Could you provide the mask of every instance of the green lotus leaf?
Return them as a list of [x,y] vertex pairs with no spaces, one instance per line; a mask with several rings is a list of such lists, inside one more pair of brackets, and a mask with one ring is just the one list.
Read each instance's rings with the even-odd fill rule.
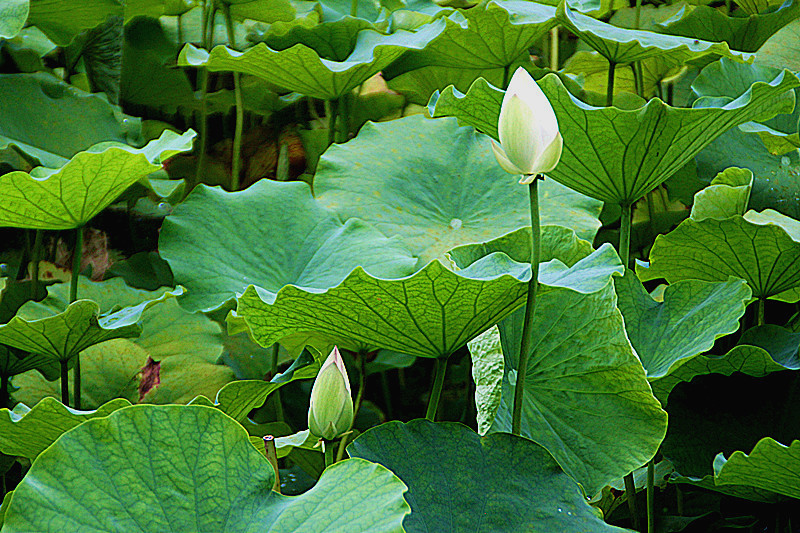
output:
[[399,31],[387,36],[371,30],[360,31],[352,53],[343,61],[333,61],[321,58],[314,50],[302,44],[280,51],[273,50],[261,42],[242,53],[220,46],[213,48],[210,53],[187,44],[180,52],[177,64],[184,66],[204,67],[211,71],[231,71],[254,75],[289,91],[296,91],[315,98],[330,100],[337,98],[353,89],[387,66],[409,49],[423,49],[443,30],[445,23],[441,20],[423,26],[415,32]]
[[[266,294],[273,294],[288,284],[314,289],[325,289],[336,285],[358,265],[378,276],[400,277],[411,273],[415,262],[398,239],[389,239],[361,220],[351,220],[342,225],[333,213],[320,206],[312,197],[308,185],[301,182],[278,182],[263,179],[242,192],[228,193],[219,188],[198,187],[165,219],[159,241],[160,254],[169,262],[177,282],[189,290],[180,303],[189,310],[211,310],[219,307],[252,283]],[[255,225],[254,220],[264,221]]]
[[[496,162],[489,139],[468,128],[459,128],[455,119],[433,120],[417,115],[402,119],[364,126],[356,139],[344,144],[332,146],[320,159],[314,181],[314,192],[320,204],[336,212],[342,220],[357,218],[372,224],[386,235],[400,238],[419,259],[417,266],[421,266],[459,245],[488,241],[530,224],[530,209],[527,191],[518,184],[518,179],[507,174]],[[562,226],[574,229],[580,238],[591,240],[599,227],[600,203],[568,189],[550,180],[544,180],[539,188],[542,226]]]
[[777,503],[788,499],[775,493],[748,486],[740,485],[716,485],[713,474],[709,474],[701,477],[691,476],[682,476],[674,472],[668,481],[672,483],[693,485],[697,487],[742,499],[765,503]]
[[17,35],[24,26],[28,16],[30,5],[30,0],[9,0],[0,5],[0,38],[9,39]]
[[158,404],[187,404],[199,395],[207,397],[214,397],[222,388],[235,381],[235,375],[232,369],[224,365],[212,363],[195,354],[188,353],[168,357],[159,362],[159,383],[142,396],[140,383],[140,402]]
[[9,455],[25,457],[32,461],[65,432],[92,418],[104,417],[116,410],[131,404],[125,399],[115,399],[101,406],[96,410],[75,410],[65,406],[54,398],[46,397],[31,408],[19,403],[13,410],[4,409],[0,410],[0,452]]
[[[694,104],[695,107],[715,106],[731,101],[748,89],[754,83],[772,80],[780,73],[779,69],[756,65],[740,64],[724,58],[718,62],[705,67],[692,84],[692,90],[701,99]],[[795,151],[800,147],[800,137],[798,133],[798,123],[800,119],[800,110],[795,106],[794,112],[779,115],[763,123],[751,122],[738,126],[743,131],[758,135],[772,155],[781,155]],[[795,101],[798,92],[795,88]]]
[[765,66],[782,69],[787,68],[793,71],[800,71],[800,55],[796,46],[798,35],[800,35],[800,19],[795,18],[794,20],[772,35],[759,49],[756,56],[756,63],[760,65]]
[[61,362],[68,361],[81,352],[91,346],[110,339],[137,337],[141,332],[141,327],[127,317],[124,321],[114,314],[98,319],[99,308],[97,303],[87,300],[78,300],[67,307],[64,312],[50,317],[30,320],[16,316],[6,324],[0,326],[0,343],[22,350],[46,356]]
[[489,430],[498,410],[501,400],[504,365],[502,348],[500,340],[499,330],[494,326],[467,343],[472,358],[472,373],[475,386],[475,402],[477,409],[478,434],[486,435]]
[[351,457],[358,457],[381,464],[394,472],[409,488],[407,495],[412,511],[404,520],[403,527],[409,533],[504,531],[621,532],[626,530],[606,524],[588,505],[576,483],[566,475],[544,448],[524,438],[504,433],[496,433],[482,438],[469,428],[457,423],[436,423],[425,420],[415,420],[407,423],[393,421],[374,428],[359,436],[347,449]]
[[754,180],[752,170],[731,167],[718,174],[712,181],[710,185],[697,193],[692,207],[691,218],[698,221],[710,218],[718,220],[722,220],[738,215],[744,215],[747,209]]
[[[657,99],[650,100],[643,108],[632,110],[591,107],[579,101],[570,94],[556,76],[547,75],[538,82],[554,108],[564,142],[564,148],[559,164],[548,176],[575,190],[604,201],[621,204],[633,202],[663,182],[687,163],[705,146],[732,126],[752,121],[762,121],[792,109],[793,94],[786,91],[800,86],[800,80],[787,70],[768,83],[756,83],[738,98],[721,107],[694,109],[673,108]],[[465,95],[449,87],[441,94],[432,96],[429,108],[432,116],[454,115],[462,122],[497,138],[497,123],[503,92],[479,78]]]
[[533,338],[526,376],[521,378],[517,372],[524,307],[516,311],[499,324],[505,367],[501,403],[492,425],[492,431],[507,431],[511,426],[511,417],[516,379],[525,379],[521,433],[546,448],[570,476],[581,484],[587,494],[595,494],[607,484],[639,467],[655,455],[666,431],[666,414],[652,393],[641,364],[627,339],[622,315],[616,306],[617,299],[611,279],[605,278],[605,283],[591,291],[583,291],[578,284],[566,284],[549,291],[539,291],[536,312],[532,326]]
[[141,119],[123,115],[119,108],[110,104],[103,95],[88,93],[43,72],[20,74],[0,74],[0,88],[5,96],[0,101],[0,116],[5,117],[0,126],[0,149],[12,147],[20,151],[33,160],[49,167],[60,167],[77,153],[100,142],[113,141],[129,144],[140,144],[141,140]]
[[739,7],[749,15],[752,15],[760,13],[773,7],[781,5],[784,0],[738,0],[737,3]]
[[732,278],[724,282],[710,282],[695,280],[685,280],[669,285],[664,292],[662,301],[656,301],[651,297],[633,272],[629,270],[624,277],[614,280],[618,299],[618,307],[623,314],[627,335],[645,369],[648,379],[659,379],[672,372],[689,359],[711,349],[718,338],[737,331],[739,327],[739,322],[751,297],[750,289],[744,280]]
[[742,485],[755,487],[794,498],[800,498],[800,441],[794,439],[788,447],[769,437],[765,437],[756,443],[750,454],[746,454],[741,451],[734,451],[727,460],[721,453],[716,457],[714,463],[715,476],[714,480],[716,484],[721,486],[732,485]]
[[124,13],[124,3],[119,0],[36,0],[31,2],[28,22],[41,30],[55,43],[60,46],[65,46],[71,43],[76,36],[103,23],[110,17],[122,17]]
[[[247,434],[239,424],[216,409],[202,406],[133,406],[116,411],[107,417],[90,420],[70,431],[40,455],[15,491],[2,528],[8,533],[31,531],[123,530],[129,532],[184,532],[188,524],[198,531],[257,531],[327,533],[361,531],[400,532],[403,518],[410,510],[403,498],[406,486],[385,468],[361,459],[348,459],[326,469],[316,486],[301,496],[287,497],[271,491],[275,474],[269,462],[251,446]],[[324,501],[326,512],[318,512]]]
[[685,3],[673,17],[658,24],[659,30],[669,34],[715,42],[727,42],[732,49],[747,52],[755,52],[777,31],[800,15],[800,2],[788,0],[775,11],[743,17],[739,16],[730,16],[709,6],[692,6]]
[[772,210],[760,212],[752,211],[721,220],[708,219],[697,221],[690,218],[681,223],[677,228],[668,234],[657,237],[650,253],[650,267],[638,269],[639,277],[644,280],[663,278],[670,283],[690,279],[710,281],[727,281],[729,276],[746,280],[756,298],[771,298],[792,302],[800,300],[800,222]]
[[0,226],[6,226],[39,229],[67,229],[81,227],[109,205],[130,186],[161,167],[161,162],[175,154],[189,150],[195,133],[191,130],[181,136],[166,130],[160,137],[139,150],[130,147],[112,146],[96,152],[80,152],[59,169],[47,169],[40,167],[30,174],[20,171],[11,172],[0,177],[0,193],[4,199],[0,209]]
[[[483,258],[464,270],[453,272],[438,261],[433,261],[412,276],[393,280],[374,278],[358,267],[336,287],[324,291],[308,291],[289,285],[280,290],[276,297],[265,300],[252,285],[238,299],[237,314],[245,320],[259,345],[267,346],[289,335],[301,333],[352,350],[383,348],[415,356],[438,358],[446,357],[524,303],[530,269],[529,265],[514,262],[501,252]],[[615,272],[619,272],[619,260],[612,248],[606,245],[571,268],[556,260],[541,265],[539,281],[551,288],[575,283],[585,291],[597,290]]]
[[696,377],[709,374],[720,374],[726,376],[739,373],[755,377],[762,377],[774,372],[800,369],[800,358],[797,353],[798,340],[790,335],[782,328],[772,325],[766,325],[747,330],[740,339],[739,344],[735,346],[724,355],[704,354],[690,359],[666,376],[651,383],[655,395],[666,405],[668,396],[674,387],[682,382],[689,382]]
[[444,19],[446,28],[422,50],[410,50],[383,72],[388,80],[402,73],[428,66],[452,67],[460,69],[479,70],[498,68],[503,69],[521,61],[521,57],[528,59],[528,49],[557,24],[554,7],[531,2],[518,2],[503,0],[493,0],[469,9],[455,12]]
[[42,372],[49,374],[51,378],[57,375],[52,373],[52,361],[49,357],[37,354],[33,354],[0,344],[0,377],[8,377],[17,375],[34,369],[38,369]]
[[568,5],[562,1],[557,10],[557,17],[564,27],[606,58],[610,62],[616,64],[625,64],[658,56],[664,57],[676,65],[692,62],[709,63],[721,57],[727,57],[742,61],[752,61],[753,55],[735,51],[730,49],[727,43],[721,42],[713,43],[696,39],[656,33],[648,31],[621,28],[572,11]]
[[750,450],[765,436],[770,436],[780,442],[791,442],[800,430],[800,414],[793,407],[798,376],[797,372],[772,372],[764,377],[752,377],[737,373],[729,376],[715,375],[696,376],[690,383],[681,383],[671,391],[667,408],[669,415],[669,427],[661,451],[675,466],[677,472],[684,476],[701,477],[714,474],[714,459],[720,452],[727,456],[738,450]]

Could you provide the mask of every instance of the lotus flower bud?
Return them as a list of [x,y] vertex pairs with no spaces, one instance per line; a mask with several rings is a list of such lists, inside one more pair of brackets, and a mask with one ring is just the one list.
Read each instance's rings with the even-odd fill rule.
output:
[[554,111],[543,91],[524,68],[520,67],[515,72],[504,96],[498,122],[498,129],[500,144],[492,141],[495,156],[503,169],[510,173],[523,175],[520,183],[527,184],[534,180],[536,176],[553,170],[560,159],[563,143]]
[[308,416],[308,422],[310,433],[324,440],[334,440],[349,431],[354,419],[354,410],[350,385],[344,362],[337,348],[335,347],[322,366],[316,378],[312,388]]

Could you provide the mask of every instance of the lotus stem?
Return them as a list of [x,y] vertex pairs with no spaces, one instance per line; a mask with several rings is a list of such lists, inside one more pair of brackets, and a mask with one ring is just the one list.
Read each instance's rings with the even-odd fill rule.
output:
[[606,96],[606,106],[611,107],[613,104],[614,93],[615,75],[616,63],[610,61],[608,69],[607,89]]
[[332,465],[336,462],[334,454],[335,441],[323,441],[324,455],[325,469]]
[[[80,267],[82,259],[83,237],[84,228],[82,226],[76,229],[76,239],[75,248],[73,253],[72,274],[70,284],[70,304],[76,301],[78,296],[78,284],[80,272]],[[76,409],[81,409],[81,378],[80,353],[75,355],[75,361],[73,371],[73,387],[74,403],[73,407]],[[64,377],[64,371],[62,367],[62,381]],[[63,395],[64,386],[62,382],[62,393]]]
[[326,100],[325,110],[328,120],[328,126],[329,130],[328,135],[328,146],[332,145],[335,140],[337,111],[338,109],[338,100]]
[[620,224],[619,247],[618,251],[624,268],[629,268],[630,262],[630,244],[632,217],[632,207],[630,203],[626,203],[621,205],[622,210]]
[[14,279],[18,281],[25,279],[27,275],[27,266],[31,259],[31,254],[30,231],[24,231],[25,240],[23,248],[21,252],[20,258],[16,274]]
[[60,374],[61,396],[61,403],[68,407],[70,406],[69,399],[69,386],[68,365],[68,361],[60,361]]
[[530,249],[531,277],[528,283],[525,312],[521,340],[513,405],[512,422],[512,434],[521,436],[521,427],[523,400],[527,369],[531,348],[532,326],[536,311],[537,301],[540,252],[540,220],[538,196],[538,183],[542,177],[538,175],[529,185],[531,224]]
[[358,0],[351,0],[351,4],[350,15],[353,17],[357,17],[358,7]]
[[[239,190],[241,169],[241,149],[244,118],[244,110],[240,79],[240,74],[237,72],[232,72],[234,85],[236,122],[233,143],[231,178],[230,187],[231,191],[235,191]],[[232,17],[230,11],[230,4],[222,2],[222,5],[226,23],[227,35],[230,47],[236,49],[235,35]]]
[[275,439],[273,435],[265,435],[263,439],[265,446],[265,456],[272,466],[275,472],[275,478],[272,489],[280,494],[280,474],[279,470],[277,452],[275,443]]
[[360,365],[359,386],[354,405],[354,421],[357,416],[361,406],[366,382],[366,356],[368,352],[362,350],[358,353]]
[[426,420],[435,421],[438,407],[443,387],[447,364],[447,357],[441,357],[436,359],[435,374],[435,378],[431,392],[426,414]]
[[380,373],[381,377],[381,382],[382,390],[385,406],[386,414],[389,419],[393,419],[393,411],[391,399],[391,393],[388,378],[388,371],[384,371]]
[[[205,171],[206,154],[208,143],[208,102],[207,102],[209,79],[209,71],[205,68],[201,68],[200,75],[200,89],[201,93],[200,100],[200,128],[199,151],[195,174],[194,183],[186,188],[186,194],[190,193],[194,186],[200,183]],[[215,18],[215,10],[213,3],[209,8],[204,2],[203,21],[202,48],[208,50],[213,43],[215,26],[214,22]]]
[[633,473],[630,473],[624,476],[625,494],[630,516],[634,530],[640,531],[639,518],[635,499],[636,497],[636,491]]
[[508,85],[509,81],[510,67],[510,65],[505,65],[504,67],[502,85],[502,89],[506,89]]
[[[275,409],[276,419],[278,421],[284,421],[285,417],[282,404],[280,389],[276,389],[272,394],[273,401]],[[272,347],[271,362],[271,371],[272,375],[271,379],[277,375],[279,350],[279,343],[275,342]]]
[[647,533],[655,533],[655,489],[654,485],[655,469],[655,460],[653,457],[647,464],[647,481],[646,490],[647,512]]
[[559,65],[559,30],[558,25],[550,30],[550,69],[557,72]]
[[37,298],[39,285],[39,263],[41,255],[41,251],[43,238],[43,230],[36,230],[33,247],[31,255],[31,263],[32,267],[31,278],[31,291],[30,296],[33,301]]

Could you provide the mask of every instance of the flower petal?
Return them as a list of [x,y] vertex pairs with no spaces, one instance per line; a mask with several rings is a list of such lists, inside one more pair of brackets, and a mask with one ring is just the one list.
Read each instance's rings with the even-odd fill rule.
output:
[[491,142],[495,157],[500,165],[506,172],[517,175],[518,174],[523,174],[523,172],[509,161],[506,155],[501,146],[497,144],[493,139]]

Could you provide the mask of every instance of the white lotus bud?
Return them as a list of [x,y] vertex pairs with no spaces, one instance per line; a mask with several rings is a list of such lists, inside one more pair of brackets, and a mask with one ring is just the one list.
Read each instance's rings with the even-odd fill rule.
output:
[[308,417],[309,430],[315,436],[325,440],[334,440],[350,430],[354,417],[354,409],[349,380],[343,360],[337,348],[335,347],[322,366],[312,387]]

